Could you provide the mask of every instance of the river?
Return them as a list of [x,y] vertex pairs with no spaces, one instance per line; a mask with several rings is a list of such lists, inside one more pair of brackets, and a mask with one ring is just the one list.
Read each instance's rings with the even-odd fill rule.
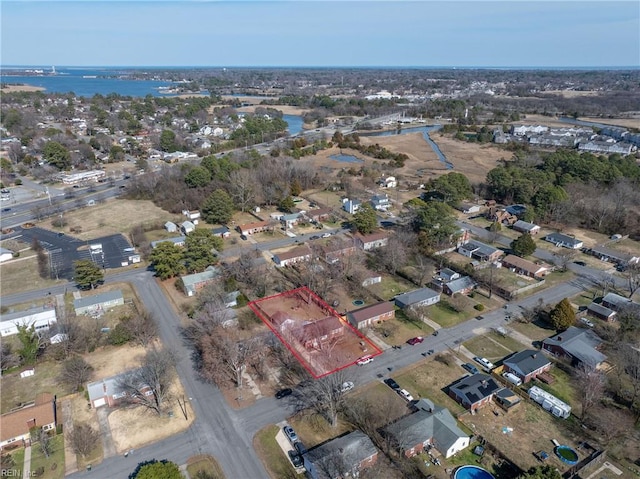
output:
[[[292,136],[299,134],[303,129],[303,120],[302,116],[298,115],[290,115],[284,114],[282,119],[287,122],[289,134]],[[275,105],[274,108],[278,108]]]

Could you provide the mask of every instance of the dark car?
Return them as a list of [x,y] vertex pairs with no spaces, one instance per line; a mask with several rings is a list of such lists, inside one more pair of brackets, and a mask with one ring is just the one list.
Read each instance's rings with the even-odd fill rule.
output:
[[242,240],[247,240],[247,236],[243,234],[241,234],[240,237]]
[[283,398],[292,394],[292,389],[288,388],[284,388],[286,389],[279,390],[275,395],[276,398],[279,399]]
[[438,330],[436,330],[433,332],[433,336],[438,336],[439,333]]
[[574,261],[573,263],[579,266],[585,267],[586,265],[587,264],[583,261]]
[[461,366],[464,368],[464,369],[473,374],[478,374],[479,372],[479,371],[473,364],[469,363],[466,363]]
[[5,208],[1,211],[6,212],[11,211],[11,208]]
[[303,443],[299,441],[296,441],[294,445],[295,448],[298,454],[301,456],[306,453],[307,453],[307,450]]
[[298,451],[291,450],[287,452],[289,456],[291,461],[294,466],[294,467],[298,468],[303,466],[303,460],[301,456],[296,452]]
[[320,236],[316,235],[312,236],[311,235],[310,240],[315,240],[320,239]]
[[394,380],[392,378],[388,378],[384,380],[384,383],[388,385],[391,388],[395,390],[401,389],[398,383]]

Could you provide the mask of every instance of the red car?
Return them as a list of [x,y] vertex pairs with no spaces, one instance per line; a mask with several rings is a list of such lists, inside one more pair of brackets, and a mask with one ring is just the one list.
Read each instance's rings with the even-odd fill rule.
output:
[[409,339],[407,342],[408,344],[413,345],[422,343],[424,340],[424,338],[419,336]]

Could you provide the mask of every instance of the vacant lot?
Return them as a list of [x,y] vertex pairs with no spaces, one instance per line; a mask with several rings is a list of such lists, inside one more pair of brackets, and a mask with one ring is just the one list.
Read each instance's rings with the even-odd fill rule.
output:
[[397,295],[406,292],[416,289],[416,286],[398,277],[382,273],[375,273],[375,275],[379,275],[383,278],[381,282],[366,287],[379,297],[385,300],[390,300]]
[[[19,368],[18,371],[2,376],[1,412],[4,414],[12,409],[27,403],[34,401],[37,394],[46,392],[61,397],[70,392],[66,386],[60,383],[58,379],[61,369],[60,364],[52,361],[46,361],[32,366]],[[22,378],[20,376],[20,372],[30,367],[34,367],[35,373],[33,376]]]
[[43,279],[39,276],[37,259],[34,255],[27,258],[19,258],[3,263],[0,267],[0,290],[3,296],[35,289],[45,289],[66,282],[66,280],[59,280]]
[[464,343],[463,345],[476,356],[484,357],[494,363],[502,359],[507,355],[515,351],[505,346],[501,343],[494,339],[489,335],[485,335],[481,336],[478,336]]

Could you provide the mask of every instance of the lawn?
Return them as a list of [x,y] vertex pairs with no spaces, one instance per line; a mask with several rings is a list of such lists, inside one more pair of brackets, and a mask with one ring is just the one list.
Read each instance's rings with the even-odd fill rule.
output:
[[539,320],[531,323],[523,323],[517,320],[510,322],[510,327],[528,337],[533,341],[541,341],[556,334],[556,331],[549,325]]
[[458,295],[454,300],[446,296],[437,304],[430,306],[426,309],[426,314],[428,318],[434,321],[444,328],[449,328],[483,313],[473,308],[476,303],[473,299],[463,296]]
[[37,258],[34,256],[24,259],[18,259],[3,263],[0,267],[0,291],[2,291],[2,295],[8,295],[16,293],[39,289],[45,289],[56,285],[65,283],[67,280],[60,280],[42,279],[38,273]]
[[274,424],[263,429],[256,434],[253,442],[255,450],[265,466],[271,478],[276,479],[296,479],[297,475],[293,469],[289,461],[285,456],[280,446],[275,439],[276,435],[279,431],[279,427]]
[[421,321],[410,321],[402,310],[396,309],[396,315],[395,319],[384,321],[378,326],[374,327],[374,331],[380,335],[385,342],[394,345],[400,345],[405,343],[409,339],[416,336],[427,336],[433,334],[433,329],[425,323]]
[[63,435],[61,434],[51,438],[50,442],[51,446],[51,453],[49,457],[45,457],[39,444],[32,445],[31,463],[30,468],[34,476],[40,467],[44,471],[36,477],[47,479],[61,479],[64,477],[65,465],[64,446]]
[[381,274],[382,278],[382,282],[366,287],[376,295],[386,300],[389,300],[399,294],[416,289],[415,286],[402,279],[385,274]]
[[494,339],[489,335],[484,335],[482,336],[478,336],[464,343],[463,346],[477,356],[484,357],[495,363],[497,361],[502,359],[507,355],[515,351],[510,349],[509,349]]
[[523,349],[523,344],[517,340],[511,337],[507,336],[503,336],[495,332],[491,332],[487,334],[487,337],[501,344],[505,348],[513,352],[519,351]]
[[546,384],[539,381],[534,382],[537,386],[552,394],[564,402],[572,406],[574,415],[575,414],[580,405],[580,402],[578,398],[578,394],[574,386],[574,381],[570,374],[562,370],[557,367],[553,367],[549,372],[555,379],[554,384]]
[[224,479],[225,477],[221,468],[217,462],[212,456],[206,455],[191,456],[187,461],[187,472],[191,478],[195,478],[198,472],[203,471],[210,474],[213,479]]
[[351,431],[354,428],[345,422],[339,419],[335,428],[331,427],[325,418],[318,415],[312,416],[297,416],[289,419],[289,424],[293,427],[302,443],[309,449],[330,439]]
[[22,477],[22,471],[24,468],[24,462],[25,448],[19,448],[9,454],[13,460],[14,466],[6,470],[6,474],[3,469],[3,474],[7,477]]
[[[34,366],[35,373],[32,377],[20,378],[20,371],[2,376],[2,393],[0,401],[0,412],[5,413],[22,404],[31,402],[35,400],[35,396],[40,393],[48,392],[58,397],[62,397],[71,392],[57,380],[61,370],[61,364],[50,361],[38,363]],[[27,368],[20,368],[21,371]]]

